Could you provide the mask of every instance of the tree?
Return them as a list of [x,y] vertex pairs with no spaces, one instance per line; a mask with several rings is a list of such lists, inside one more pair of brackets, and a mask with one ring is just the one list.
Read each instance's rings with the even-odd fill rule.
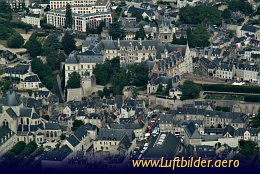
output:
[[40,147],[36,149],[35,153],[36,155],[40,155],[44,152],[44,148],[42,147]]
[[50,67],[48,65],[44,64],[43,63],[40,59],[36,58],[32,59],[31,65],[32,67],[32,70],[36,75],[37,73],[41,81],[49,90],[53,89],[53,87],[56,83],[55,82],[56,80],[52,73],[52,71]]
[[230,19],[231,17],[231,12],[228,8],[224,10],[221,15],[223,18],[224,19]]
[[221,24],[222,20],[221,14],[219,10],[215,7],[203,5],[199,5],[194,7],[190,6],[187,6],[183,8],[181,8],[179,13],[180,19],[181,22],[191,24],[212,24],[216,25]]
[[254,118],[253,117],[252,126],[256,128],[260,127],[260,110],[259,108],[257,116]]
[[125,37],[125,31],[123,30],[120,22],[113,22],[113,23],[109,25],[109,33],[111,37],[112,35],[113,40],[122,39]]
[[22,141],[19,141],[19,142],[14,145],[14,146],[10,151],[12,152],[16,155],[20,154],[22,152],[26,145],[26,143]]
[[181,35],[180,39],[177,39],[175,34],[174,33],[173,38],[172,44],[181,45],[186,45],[187,41],[187,39],[186,39],[182,36]]
[[50,34],[44,42],[43,45],[43,51],[45,52],[42,52],[46,55],[51,52],[53,51],[57,52],[56,51],[62,47],[61,42],[60,44],[59,39],[57,35],[57,34]]
[[32,141],[28,143],[25,147],[21,153],[23,156],[27,156],[34,152],[37,148],[37,143],[36,145],[35,141]]
[[80,88],[80,75],[76,72],[72,72],[70,76],[68,81],[67,82],[67,88]]
[[66,136],[63,132],[60,137],[61,140],[65,140],[66,138]]
[[187,32],[188,38],[188,42],[190,47],[204,47],[209,46],[210,43],[209,40],[210,37],[205,26],[202,24],[198,24],[194,32],[191,32],[191,31],[189,28]]
[[232,11],[236,12],[237,11],[241,11],[243,14],[248,15],[252,13],[253,11],[253,10],[250,4],[247,0],[232,0],[228,1],[228,8]]
[[137,22],[140,22],[143,18],[142,14],[136,11],[137,12],[133,12],[131,16],[131,17],[135,17]]
[[144,29],[142,25],[141,25],[139,29],[135,34],[135,38],[133,39],[137,40],[141,38],[143,41],[146,37],[146,34]]
[[69,55],[73,50],[77,50],[76,49],[75,41],[73,35],[68,33],[69,32],[65,32],[65,33],[62,39],[62,44],[65,54]]
[[142,64],[137,64],[131,65],[127,67],[128,72],[130,73],[131,81],[130,83],[135,86],[142,87],[147,85],[148,81],[148,73],[149,69],[147,65],[148,64],[140,63]]
[[0,14],[1,12],[0,17],[2,17],[6,18],[10,20],[12,19],[12,10],[10,4],[4,1],[1,1],[0,4]]
[[182,89],[182,93],[181,100],[191,99],[195,99],[199,97],[199,94],[202,89],[201,86],[200,86],[196,84],[192,82],[194,81],[190,81],[186,80],[183,84],[181,88]]
[[20,35],[22,34],[16,33],[14,34],[8,38],[7,42],[7,46],[11,48],[19,48],[23,46],[24,42],[24,40],[22,36]]
[[34,58],[40,55],[41,54],[42,46],[36,39],[31,39],[26,43],[26,47],[28,52],[32,58]]
[[125,69],[120,69],[120,71],[113,76],[112,75],[112,80],[111,80],[113,87],[114,95],[121,95],[122,93],[123,87],[129,84],[130,80],[130,76]]
[[241,140],[240,142],[239,140],[240,153],[245,156],[249,156],[254,154],[255,153],[259,152],[258,144],[253,141],[247,141]]
[[65,22],[65,28],[67,28],[72,29],[73,21],[72,12],[71,7],[69,3],[67,3],[66,7]]
[[163,92],[163,88],[162,84],[159,84],[159,85],[156,92],[157,94],[161,94]]
[[82,120],[75,120],[73,123],[72,131],[73,130],[74,131],[81,126],[85,124],[84,123]]

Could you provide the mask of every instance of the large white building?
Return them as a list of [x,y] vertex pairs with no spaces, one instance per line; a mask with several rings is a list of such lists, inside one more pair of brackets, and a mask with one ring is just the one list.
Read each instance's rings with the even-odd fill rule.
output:
[[22,22],[35,26],[40,27],[40,24],[41,18],[40,14],[29,14],[25,16],[21,19],[22,21]]
[[47,23],[52,25],[56,27],[64,27],[65,25],[65,21],[66,5],[68,4],[72,5],[71,6],[73,21],[73,30],[84,32],[86,32],[87,28],[87,26],[91,28],[95,28],[99,26],[101,22],[105,22],[107,24],[112,22],[112,16],[110,11],[110,7],[111,5],[110,0],[51,0],[50,5],[51,11],[47,13]]

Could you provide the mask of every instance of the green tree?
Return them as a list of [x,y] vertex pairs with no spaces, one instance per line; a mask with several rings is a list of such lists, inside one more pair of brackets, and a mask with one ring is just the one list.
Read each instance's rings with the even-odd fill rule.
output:
[[161,94],[163,92],[163,88],[162,84],[159,84],[159,85],[156,92],[157,94]]
[[114,95],[121,95],[122,93],[123,87],[129,84],[130,80],[130,76],[125,69],[122,69],[112,77],[112,83],[113,87]]
[[24,38],[20,35],[22,34],[16,33],[14,34],[8,38],[7,42],[7,46],[11,48],[20,48],[22,47],[24,43]]
[[50,90],[52,90],[55,85],[55,82],[56,80],[52,73],[52,71],[50,67],[48,65],[44,64],[43,63],[40,59],[36,58],[34,58],[31,63],[32,69],[32,70],[36,75],[37,73],[41,81],[46,87],[47,88]]
[[28,143],[25,147],[21,153],[23,156],[27,156],[34,152],[37,148],[37,143],[36,145],[35,141],[32,141]]
[[75,120],[73,123],[72,131],[73,130],[74,131],[81,126],[85,124],[84,123],[82,120]]
[[73,50],[77,50],[76,49],[75,41],[73,35],[68,33],[69,32],[65,32],[65,33],[62,39],[62,44],[65,54],[69,55]]
[[67,82],[67,88],[80,88],[80,75],[76,72],[72,72],[70,76],[68,81]]
[[123,30],[120,22],[113,22],[113,23],[109,25],[109,33],[111,37],[112,35],[113,40],[122,39],[125,37],[125,31]]
[[60,137],[61,140],[65,140],[66,138],[66,134],[62,133]]
[[127,69],[130,74],[131,80],[130,84],[136,86],[141,87],[146,86],[148,82],[148,73],[149,69],[147,65],[147,64],[142,63],[140,64],[136,64],[128,66]]
[[65,28],[67,28],[72,29],[73,21],[72,12],[71,7],[69,3],[67,3],[66,7],[65,22]]
[[144,29],[142,25],[141,25],[139,29],[135,34],[135,38],[133,39],[137,40],[141,38],[143,41],[146,37],[146,34]]
[[0,17],[3,17],[10,20],[12,19],[12,10],[10,4],[4,1],[1,1],[0,4]]
[[190,81],[186,80],[183,84],[181,88],[182,89],[182,93],[181,100],[191,99],[195,99],[199,97],[199,94],[202,89],[201,86],[200,86],[196,84],[192,82],[194,81]]
[[239,11],[245,14],[246,15],[248,15],[252,13],[253,11],[253,10],[250,4],[247,0],[231,0],[229,1],[228,2],[228,8],[232,11],[237,12],[235,11]]
[[191,24],[214,24],[216,25],[221,24],[222,21],[221,12],[215,7],[203,5],[199,5],[194,7],[190,6],[187,6],[183,8],[181,8],[179,13],[180,19],[181,22]]
[[54,51],[56,52],[59,48],[60,50],[62,46],[60,42],[57,34],[50,34],[46,39],[43,44],[43,51],[45,52],[42,52],[46,55],[51,52]]
[[42,46],[36,39],[32,39],[31,41],[31,39],[27,42],[26,47],[28,52],[32,58],[34,58],[40,55],[41,54]]
[[258,128],[260,127],[260,110],[259,108],[258,113],[254,119],[253,117],[252,125],[253,127]]
[[186,39],[182,36],[181,35],[180,39],[177,39],[175,34],[174,33],[173,38],[172,44],[181,45],[186,45],[187,43],[187,39]]
[[223,18],[224,19],[230,19],[231,17],[231,12],[228,8],[224,10],[221,15]]
[[241,140],[240,142],[239,140],[240,153],[244,155],[245,156],[249,156],[259,152],[258,144],[256,142],[252,141],[247,141]]
[[36,155],[40,155],[44,152],[44,148],[42,147],[40,147],[36,149],[35,154]]
[[139,22],[144,19],[143,18],[143,17],[141,13],[137,12],[133,12],[131,16],[136,18],[136,21]]
[[10,151],[14,153],[16,155],[20,154],[24,149],[26,145],[26,143],[22,141],[19,141],[19,142],[14,145],[14,146]]
[[209,46],[210,43],[209,40],[210,37],[205,26],[202,24],[198,24],[194,32],[191,32],[189,29],[187,32],[188,38],[188,42],[190,47],[204,47]]

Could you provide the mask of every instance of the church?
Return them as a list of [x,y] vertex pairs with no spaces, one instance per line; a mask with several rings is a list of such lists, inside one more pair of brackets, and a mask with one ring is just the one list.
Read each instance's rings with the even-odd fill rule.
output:
[[17,142],[22,141],[28,143],[34,140],[38,144],[55,140],[59,140],[62,133],[67,132],[67,126],[60,125],[59,123],[48,122],[48,121],[40,117],[38,113],[36,112],[34,108],[29,108],[24,106],[22,100],[14,90],[9,90],[0,100],[0,157],[13,147]]

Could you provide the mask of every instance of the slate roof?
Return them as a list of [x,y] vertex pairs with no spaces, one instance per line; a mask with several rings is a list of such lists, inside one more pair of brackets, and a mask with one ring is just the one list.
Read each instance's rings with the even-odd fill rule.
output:
[[3,105],[6,106],[18,106],[22,103],[16,92],[11,90],[12,91],[9,91],[7,92],[5,97],[3,99]]
[[227,133],[233,137],[235,136],[235,130],[231,125],[227,125],[224,129],[223,135],[226,135]]
[[123,124],[115,123],[113,123],[110,125],[112,129],[134,129],[132,130],[138,129],[142,129],[144,125],[144,124],[129,123]]
[[200,139],[201,137],[199,133],[195,124],[196,123],[190,122],[187,126],[186,128],[185,126],[185,130],[187,134],[190,139]]
[[106,140],[110,139],[112,141],[121,141],[126,134],[129,138],[131,142],[134,138],[134,135],[133,130],[129,129],[131,130],[123,129],[110,129],[102,128],[100,129],[99,130],[99,134],[98,132],[97,140]]
[[39,91],[36,93],[40,96],[47,97],[48,96],[50,92],[48,91]]
[[6,138],[4,137],[9,137],[7,136],[13,133],[9,128],[5,126],[1,126],[0,129],[0,147],[2,143],[1,142],[1,141],[3,138],[4,142],[6,141],[9,139],[7,138],[7,140],[4,139]]
[[23,81],[28,82],[40,82],[40,80],[38,76],[39,75],[32,75],[24,78],[26,79]]
[[255,33],[255,32],[259,30],[259,28],[251,25],[246,25],[242,26],[241,30]]
[[62,161],[72,152],[70,148],[69,147],[65,145],[66,146],[63,146],[57,150],[48,152],[47,154],[43,156],[43,160],[54,161]]
[[10,117],[14,119],[18,117],[17,116],[13,109],[12,108],[8,108],[6,111],[6,112]]
[[207,145],[196,145],[195,150],[196,148],[196,153],[197,153],[199,157],[206,158],[211,158],[215,156],[215,151],[216,151],[215,147]]
[[[142,157],[142,158],[147,159],[151,159],[164,157],[169,159],[173,159],[174,156],[177,155],[180,145],[180,139],[171,133],[163,133],[155,137],[153,137],[151,142],[148,147],[148,148],[144,153]],[[164,140],[162,142],[162,136],[165,136]],[[162,143],[160,143],[159,144],[160,138]]]
[[30,66],[28,65],[17,65],[17,66],[9,68],[8,67],[5,71],[5,73],[10,74],[18,74],[23,75],[27,73],[28,73],[29,69]]
[[45,123],[45,130],[57,130],[61,129],[59,124],[57,123]]
[[20,116],[23,117],[31,117],[32,113],[32,108],[20,108]]

